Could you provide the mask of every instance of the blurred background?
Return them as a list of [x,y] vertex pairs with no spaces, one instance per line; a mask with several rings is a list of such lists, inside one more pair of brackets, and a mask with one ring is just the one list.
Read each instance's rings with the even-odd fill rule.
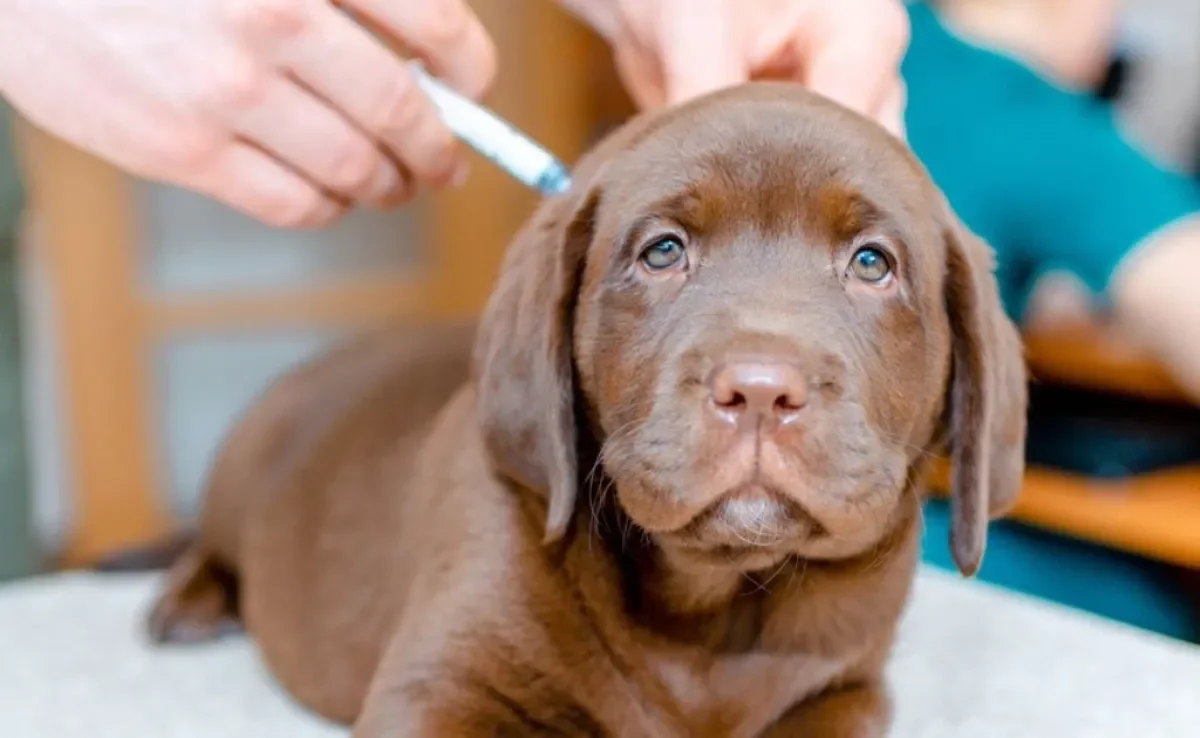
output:
[[[273,231],[193,194],[129,178],[0,111],[0,550],[0,580],[85,565],[102,555],[185,526],[194,515],[208,462],[235,417],[274,376],[334,341],[384,321],[438,319],[472,314],[482,307],[507,240],[534,206],[534,196],[480,160],[467,187],[392,213],[359,213],[327,230],[301,233]],[[1037,299],[1048,308],[1026,334],[1035,382],[1026,490],[1013,518],[996,526],[981,578],[1180,639],[1200,639],[1200,414],[1165,372],[1109,324],[1067,280],[1048,273]],[[1123,130],[1158,166],[1200,178],[1200,0],[941,0],[935,7],[958,34],[1010,56],[1051,82],[1113,107]],[[501,75],[489,102],[568,161],[632,110],[613,71],[606,46],[549,3],[481,0],[474,3],[501,48]],[[944,504],[929,503],[927,563],[947,568]]]

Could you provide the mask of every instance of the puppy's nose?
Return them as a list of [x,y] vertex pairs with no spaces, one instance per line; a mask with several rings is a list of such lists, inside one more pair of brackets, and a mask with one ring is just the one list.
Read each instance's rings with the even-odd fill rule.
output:
[[763,419],[785,422],[795,419],[807,402],[807,383],[803,372],[795,366],[782,362],[740,361],[727,364],[717,369],[712,376],[710,384],[711,399],[715,410],[726,419],[737,422],[757,421]]

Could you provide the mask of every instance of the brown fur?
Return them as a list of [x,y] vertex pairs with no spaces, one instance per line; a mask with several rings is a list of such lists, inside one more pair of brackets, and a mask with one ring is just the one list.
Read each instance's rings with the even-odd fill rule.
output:
[[[1018,336],[999,306],[988,248],[965,231],[908,150],[873,124],[794,86],[762,83],[716,94],[669,111],[637,118],[600,144],[578,167],[571,191],[546,201],[514,241],[478,329],[401,331],[368,337],[292,373],[263,397],[233,433],[215,466],[197,543],[174,567],[150,623],[161,640],[202,639],[240,617],[278,680],[306,706],[353,727],[357,738],[436,736],[878,736],[886,734],[891,708],[881,675],[918,561],[920,478],[929,455],[945,440],[953,457],[953,552],[963,572],[973,573],[983,555],[987,518],[1012,504],[1023,468],[1025,377]],[[856,248],[877,242],[896,259],[891,282],[866,283],[848,266]],[[687,257],[656,272],[639,264],[640,250],[666,232],[679,236]],[[785,384],[782,405],[765,396],[751,384],[760,375]]]

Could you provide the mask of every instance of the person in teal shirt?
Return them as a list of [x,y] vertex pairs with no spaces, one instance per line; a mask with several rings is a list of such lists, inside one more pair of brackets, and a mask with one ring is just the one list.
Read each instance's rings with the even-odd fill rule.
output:
[[1084,92],[1072,92],[1055,85],[1019,61],[975,45],[956,36],[925,2],[910,5],[911,44],[901,68],[909,92],[905,122],[909,143],[965,223],[996,250],[1002,298],[1014,318],[1021,319],[1037,277],[1050,270],[1070,271],[1105,303],[1111,281],[1122,261],[1155,232],[1200,212],[1200,190],[1186,174],[1165,169],[1135,147],[1120,133],[1111,106]]
[[[994,247],[1001,295],[1013,319],[1022,320],[1039,277],[1049,272],[1068,271],[1087,287],[1099,305],[1133,326],[1159,325],[1149,338],[1149,347],[1200,399],[1200,311],[1194,284],[1200,273],[1200,191],[1188,175],[1161,167],[1123,136],[1110,106],[1086,92],[1074,92],[1049,80],[1013,56],[983,48],[954,33],[927,3],[910,3],[911,42],[901,70],[909,93],[905,120],[908,141],[966,225]],[[1175,636],[1194,637],[1195,614],[1182,599],[1172,571],[1110,550],[1065,539],[1009,522],[996,524],[981,578]],[[944,540],[948,524],[945,504],[931,501],[926,514],[926,561],[950,569],[952,564],[934,541]]]

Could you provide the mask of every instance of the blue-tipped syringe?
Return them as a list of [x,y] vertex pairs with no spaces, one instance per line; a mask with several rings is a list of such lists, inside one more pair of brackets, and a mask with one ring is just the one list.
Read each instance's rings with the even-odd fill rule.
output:
[[418,60],[408,63],[420,87],[433,101],[445,123],[457,137],[521,182],[547,195],[563,192],[571,185],[567,167],[548,151],[489,110],[453,90],[429,74]]

